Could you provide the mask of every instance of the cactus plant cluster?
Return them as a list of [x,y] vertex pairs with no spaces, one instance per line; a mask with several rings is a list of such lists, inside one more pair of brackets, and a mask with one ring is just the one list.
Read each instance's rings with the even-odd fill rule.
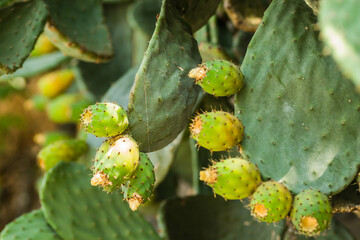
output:
[[[333,218],[333,212],[358,210],[359,203],[335,200],[350,192],[351,182],[359,182],[360,106],[358,63],[360,49],[355,37],[360,30],[355,12],[360,6],[355,0],[340,4],[337,0],[320,1],[298,0],[256,0],[252,1],[216,0],[88,0],[32,0],[28,1],[4,1],[0,7],[0,80],[13,84],[15,79],[30,78],[27,82],[36,82],[37,93],[26,105],[44,111],[57,128],[70,130],[72,134],[56,131],[36,135],[33,140],[42,147],[38,154],[38,164],[46,174],[39,189],[41,208],[10,223],[1,234],[1,239],[147,239],[161,239],[138,212],[157,222],[160,235],[166,239],[239,239],[240,235],[247,239],[291,239],[295,229],[296,234],[327,239],[353,239]],[[159,212],[157,219],[147,216]]]

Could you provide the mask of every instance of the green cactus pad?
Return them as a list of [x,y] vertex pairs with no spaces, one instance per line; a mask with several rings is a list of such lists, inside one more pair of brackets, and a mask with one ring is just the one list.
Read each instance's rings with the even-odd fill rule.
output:
[[356,86],[360,88],[360,71],[359,67],[360,61],[360,43],[357,38],[360,34],[360,27],[359,25],[360,17],[358,13],[360,10],[360,1],[349,1],[327,0],[320,4],[319,20],[320,30],[324,40],[332,52],[332,55],[345,76],[353,80]]
[[71,85],[74,80],[75,77],[72,69],[63,69],[61,70],[57,70],[46,74],[41,77],[38,81],[38,86],[40,93],[47,97],[52,98],[53,98],[59,95],[65,91]]
[[88,106],[83,112],[81,116],[81,121],[83,126],[85,127],[86,131],[98,137],[112,137],[120,134],[127,128],[129,123],[126,111],[120,106],[117,105],[117,104],[105,102],[103,103],[97,103],[93,105]]
[[334,194],[339,192],[349,184],[355,176],[360,166],[360,129],[358,125],[360,118],[360,95],[356,93],[351,82],[343,78],[332,58],[323,56],[323,47],[315,27],[316,19],[311,10],[303,0],[274,0],[265,14],[263,21],[251,41],[243,63],[241,69],[248,80],[242,91],[238,93],[235,102],[235,113],[242,121],[246,129],[244,138],[242,142],[243,152],[249,160],[258,165],[263,178],[270,178],[283,183],[292,193],[298,193],[311,187],[319,190],[326,194]]
[[214,193],[218,194],[226,199],[243,199],[250,196],[254,192],[261,182],[260,172],[256,166],[250,162],[246,160],[239,158],[230,158],[225,160],[215,163],[207,169],[200,172],[200,179],[206,183],[213,188]]
[[282,184],[274,181],[269,181],[263,183],[259,186],[251,197],[250,207],[251,209],[251,214],[256,218],[261,221],[268,222],[276,222],[286,217],[290,211],[292,204],[293,199],[291,194],[289,190]]
[[4,230],[1,233],[0,238],[3,240],[15,240],[13,239],[20,240],[32,239],[55,240],[62,240],[47,223],[43,213],[41,209],[39,209],[23,215],[19,217],[12,222],[5,226]]
[[202,87],[204,91],[208,93],[218,97],[223,96],[230,96],[240,91],[244,84],[244,77],[240,69],[234,64],[229,61],[223,60],[214,60],[206,62],[197,68],[192,69],[189,73],[189,77],[196,79],[196,83]]
[[161,207],[158,220],[161,234],[164,235],[164,239],[179,240],[192,239],[221,240],[252,240],[256,239],[263,240],[268,240],[281,239],[282,232],[284,231],[284,220],[276,224],[270,224],[260,223],[256,221],[250,216],[249,212],[240,201],[226,201],[221,198],[214,198],[213,196],[198,195],[184,198],[177,198],[166,201]]
[[80,121],[81,114],[86,107],[92,103],[83,96],[79,94],[63,94],[52,100],[48,105],[46,109],[49,119],[57,123],[76,123]]
[[186,1],[177,1],[180,2],[179,7],[183,12],[183,17],[186,22],[190,25],[193,31],[194,32],[195,32],[208,22],[209,18],[213,15],[214,15],[217,8],[220,2],[220,0],[190,0]]
[[127,14],[128,21],[134,29],[135,28],[136,28],[142,31],[141,32],[150,37],[153,33],[157,19],[156,18],[157,14],[159,14],[161,6],[161,0],[145,0],[143,1],[139,1],[134,3],[132,7],[129,10]]
[[94,166],[93,171],[94,175],[90,183],[94,186],[101,186],[107,191],[111,191],[121,187],[126,181],[130,179],[139,163],[139,149],[137,143],[129,136],[125,135],[107,139],[103,143],[97,151],[94,162]]
[[47,171],[61,161],[69,162],[71,161],[75,161],[82,155],[86,152],[88,148],[86,143],[84,141],[75,139],[71,139],[67,140],[61,140],[50,144],[41,150],[38,154],[38,163],[42,170]]
[[[191,115],[199,93],[200,88],[196,87],[191,79],[187,77],[187,73],[194,67],[201,62],[200,56],[196,42],[192,36],[190,27],[181,19],[180,14],[170,2],[166,0],[163,4],[156,26],[155,30],[144,58],[139,70],[136,76],[135,81],[130,97],[128,108],[131,135],[140,143],[141,151],[146,152],[155,151],[165,146],[174,140],[179,133],[185,128]],[[160,69],[156,72],[152,69]]]
[[88,0],[84,2],[83,0],[64,0],[60,1],[46,0],[50,16],[49,22],[46,26],[45,33],[53,43],[56,46],[65,54],[82,60],[96,63],[107,61],[113,56],[113,49],[108,29],[104,22],[102,6],[100,0]]
[[[108,62],[99,64],[81,61],[79,61],[78,65],[81,75],[88,90],[99,100],[109,88],[130,68],[131,68],[134,60],[133,52],[136,48],[133,43],[134,35],[133,37],[133,32],[126,17],[126,13],[127,13],[131,4],[130,2],[125,2],[123,3],[104,5],[104,16],[106,16],[106,23],[108,26],[112,41],[114,44],[114,57]],[[142,50],[142,58],[143,56],[145,50]]]
[[130,208],[134,211],[142,204],[146,202],[149,198],[152,192],[154,186],[155,180],[154,166],[148,157],[145,153],[140,153],[139,163],[129,182],[126,185],[124,189],[124,197],[129,204]]
[[291,218],[292,222],[298,231],[303,234],[310,236],[315,235],[324,230],[327,229],[331,221],[332,215],[332,208],[330,203],[328,197],[319,191],[310,189],[303,191],[294,197],[294,201],[293,206],[291,212]]
[[44,214],[48,222],[58,233],[63,239],[110,240],[116,240],[120,239],[133,240],[158,240],[160,239],[150,224],[136,212],[131,211],[125,202],[121,201],[122,197],[119,191],[112,194],[108,194],[90,185],[90,172],[82,164],[73,163],[61,163],[49,171],[44,180],[43,186],[40,192],[40,199]]
[[0,9],[0,47],[1,51],[0,56],[0,70],[10,73],[21,67],[26,58],[29,56],[35,44],[38,37],[43,30],[48,12],[47,12],[45,4],[40,0],[32,0],[32,1],[21,3],[17,3],[9,7]]
[[197,141],[197,144],[212,151],[223,151],[228,150],[240,143],[242,139],[243,135],[243,126],[240,120],[233,115],[229,113],[221,111],[215,111],[213,112],[207,112],[198,115],[194,118],[190,127],[191,137]]

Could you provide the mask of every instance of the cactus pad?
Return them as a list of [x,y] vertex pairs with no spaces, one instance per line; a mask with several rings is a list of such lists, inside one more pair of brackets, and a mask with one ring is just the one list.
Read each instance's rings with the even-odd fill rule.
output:
[[[357,14],[360,10],[360,2],[356,1],[348,1],[328,0],[320,4],[319,23],[321,32],[324,40],[330,48],[332,52],[332,55],[345,75],[346,76],[353,80],[357,87],[360,87],[360,71],[359,67],[360,61],[360,43],[357,38],[360,34],[360,29],[359,24],[360,16]],[[310,1],[314,2],[318,4],[318,1]]]
[[158,240],[160,239],[154,230],[148,222],[136,212],[132,212],[125,202],[121,201],[122,197],[119,191],[112,194],[108,194],[90,185],[90,172],[82,165],[75,163],[61,163],[49,171],[46,176],[40,194],[41,203],[43,207],[44,214],[48,222],[58,233],[63,239],[110,240],[120,239],[135,240]]
[[13,72],[17,69],[20,68],[25,60],[30,54],[38,37],[43,30],[47,15],[46,5],[40,0],[33,0],[28,2],[17,3],[9,7],[0,9],[0,47],[1,51],[0,58],[0,70],[7,72]]
[[213,112],[208,112],[198,115],[194,118],[190,127],[191,137],[197,141],[197,144],[212,151],[223,151],[228,150],[241,142],[243,135],[243,126],[240,120],[231,114],[226,112],[220,111],[215,111]]
[[[163,3],[156,27],[148,48],[139,70],[136,76],[135,81],[130,97],[128,108],[131,134],[136,141],[140,143],[141,151],[146,152],[155,151],[165,146],[174,140],[179,133],[185,128],[191,115],[199,93],[200,88],[196,87],[191,79],[187,77],[187,73],[194,67],[201,62],[200,56],[196,42],[192,36],[190,27],[181,19],[180,14],[170,2],[172,2],[167,0]],[[159,69],[159,71],[154,71],[150,69]]]
[[240,91],[244,84],[244,77],[240,69],[234,64],[228,61],[224,60],[213,60],[204,63],[199,67],[192,69],[189,73],[189,77],[196,79],[196,83],[200,85],[204,91],[218,97],[221,96],[230,96]]
[[291,211],[291,219],[295,227],[302,233],[310,236],[315,235],[324,230],[327,229],[331,221],[332,215],[332,209],[328,197],[319,191],[310,189],[309,190],[305,190],[295,196],[292,210]]
[[85,61],[96,62],[102,62],[107,61],[113,56],[113,50],[108,28],[104,23],[103,12],[100,0],[90,0],[86,1],[78,0],[64,0],[60,1],[46,0],[50,16],[49,22],[46,26],[45,33],[53,43],[56,46],[65,54]]
[[1,233],[0,238],[3,240],[13,240],[15,239],[20,240],[31,239],[62,240],[47,223],[42,211],[39,209],[23,215],[7,225]]
[[243,159],[237,158],[230,158],[216,163],[205,170],[200,172],[200,180],[205,182],[212,187],[214,192],[219,195],[227,199],[242,199],[250,196],[257,188],[261,181],[260,173],[258,169],[255,165],[248,161]]
[[[342,77],[331,57],[327,57],[322,55],[323,45],[319,40],[318,32],[315,28],[316,19],[311,10],[303,0],[274,0],[266,12],[261,24],[250,43],[241,69],[248,80],[242,91],[238,93],[235,102],[235,112],[246,127],[245,136],[242,142],[243,152],[253,163],[257,164],[263,177],[270,178],[283,183],[291,192],[298,193],[311,187],[319,190],[326,194],[338,193],[348,185],[355,176],[360,166],[360,129],[358,125],[360,118],[360,95],[356,93],[352,83]],[[263,46],[269,46],[265,51]]]
[[97,151],[95,158],[93,171],[94,173],[91,183],[94,186],[102,186],[105,190],[110,191],[121,187],[131,177],[139,163],[139,151],[137,143],[129,136],[117,136],[119,137],[110,138],[104,141],[104,142]]
[[251,209],[251,213],[253,216],[261,221],[268,222],[275,222],[280,220],[286,217],[290,211],[292,204],[292,196],[290,192],[283,184],[273,181],[263,183],[259,186],[251,197],[250,207]]
[[50,144],[41,150],[38,155],[38,163],[42,170],[47,171],[61,161],[69,162],[70,161],[75,161],[82,155],[87,151],[87,145],[84,141],[75,139],[70,139],[68,140],[61,140]]
[[74,74],[72,70],[68,69],[61,69],[63,70],[59,70],[48,73],[42,76],[38,81],[38,87],[41,93],[42,94],[47,97],[52,98],[53,98],[59,95],[65,91],[71,85],[74,80]]
[[155,180],[154,167],[152,163],[148,157],[145,153],[140,153],[139,163],[133,175],[128,183],[124,189],[124,194],[125,198],[129,204],[130,208],[134,211],[142,204],[146,202],[149,198],[152,192],[154,186]]
[[129,123],[126,111],[122,107],[117,105],[118,104],[103,102],[105,103],[99,103],[92,105],[88,106],[83,112],[81,116],[81,121],[87,132],[99,137],[112,137],[120,134],[127,128]]

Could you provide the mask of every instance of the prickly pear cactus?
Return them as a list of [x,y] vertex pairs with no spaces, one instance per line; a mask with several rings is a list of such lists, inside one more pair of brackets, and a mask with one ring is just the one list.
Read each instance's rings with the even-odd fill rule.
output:
[[293,206],[291,212],[291,219],[294,225],[299,232],[306,235],[310,236],[315,235],[324,230],[328,228],[332,217],[332,208],[330,203],[328,197],[319,191],[310,189],[309,190],[305,190],[295,196]]
[[290,192],[283,184],[273,181],[267,181],[269,182],[264,182],[259,186],[251,197],[250,207],[251,209],[251,214],[256,218],[262,221],[271,223],[272,222],[276,222],[286,217],[290,211],[292,204],[293,200],[292,196]]
[[31,239],[62,240],[47,223],[43,213],[41,209],[38,210],[35,210],[20,217],[6,226],[4,230],[1,232],[0,237],[2,240],[25,239]]
[[148,201],[154,187],[155,179],[154,167],[152,163],[148,157],[145,153],[140,153],[139,163],[129,182],[128,182],[124,188],[124,197],[129,204],[129,206],[134,212],[142,204]]
[[[185,128],[190,117],[197,99],[200,88],[194,86],[194,82],[187,76],[188,72],[194,67],[201,62],[200,56],[196,42],[191,34],[191,28],[181,19],[180,14],[170,1],[167,0],[163,2],[160,14],[158,18],[155,30],[136,77],[130,96],[128,110],[131,134],[136,141],[140,143],[140,149],[144,152],[150,152],[160,149],[173,141],[180,132]],[[153,71],[153,69],[158,69],[161,65],[160,71]]]
[[63,140],[57,141],[48,145],[44,148],[38,153],[38,164],[42,170],[47,171],[58,163],[62,161],[68,162],[75,161],[82,155],[87,151],[87,145],[84,141],[75,139],[71,139],[67,140]]
[[46,26],[45,33],[52,43],[67,55],[86,61],[95,62],[101,62],[108,61],[113,55],[113,50],[108,28],[104,23],[103,12],[100,0],[89,0],[85,2],[81,0],[65,0],[59,1],[45,0],[50,14],[50,19]]
[[102,186],[105,190],[110,191],[121,187],[126,181],[130,179],[139,163],[139,148],[136,142],[129,136],[117,136],[119,137],[110,138],[104,141],[104,142],[97,151],[94,162],[93,174],[93,178],[91,180],[91,185],[96,186]]
[[231,158],[215,163],[207,169],[200,172],[200,179],[212,187],[213,191],[217,194],[227,199],[242,199],[248,197],[253,194],[256,189],[261,181],[260,173],[258,169],[255,165],[248,161],[243,159],[237,158]]
[[[326,194],[335,194],[344,189],[354,178],[360,165],[359,151],[360,137],[360,129],[358,125],[360,118],[360,96],[355,91],[353,84],[342,76],[333,60],[322,53],[324,46],[319,40],[319,33],[315,27],[316,19],[312,11],[303,0],[274,0],[266,12],[261,24],[250,43],[243,63],[241,67],[247,81],[242,91],[238,93],[235,102],[235,113],[242,121],[246,129],[242,145],[244,154],[247,158],[258,166],[263,177],[273,179],[282,183],[294,193],[298,193],[311,187],[319,190]],[[264,51],[264,46],[271,46]]]
[[38,37],[43,30],[48,13],[45,4],[40,0],[33,0],[27,2],[17,3],[9,7],[0,9],[0,47],[1,51],[0,58],[0,70],[7,72],[12,72],[21,67],[26,58],[29,56],[33,48]]
[[198,115],[194,118],[190,127],[191,137],[196,140],[198,145],[208,149],[211,151],[223,151],[228,150],[240,143],[242,139],[243,135],[243,126],[240,120],[231,114],[226,112],[220,111],[216,111],[212,112],[207,112]]
[[85,127],[86,131],[98,137],[112,137],[120,134],[127,128],[129,123],[126,111],[122,107],[117,105],[118,104],[103,102],[105,103],[96,103],[98,104],[88,106],[84,111],[81,116],[81,124]]
[[238,67],[234,64],[229,61],[223,60],[212,60],[214,61],[209,61],[196,68],[192,69],[189,73],[189,77],[196,79],[196,83],[202,87],[204,91],[218,97],[223,96],[230,96],[240,91],[244,84],[244,77],[242,73]]

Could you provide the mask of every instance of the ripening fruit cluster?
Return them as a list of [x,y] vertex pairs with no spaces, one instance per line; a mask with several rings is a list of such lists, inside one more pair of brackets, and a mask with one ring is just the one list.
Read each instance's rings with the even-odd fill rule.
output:
[[81,115],[81,123],[87,132],[99,137],[106,137],[106,139],[98,149],[96,153],[93,168],[93,176],[90,183],[94,186],[101,186],[105,190],[109,192],[117,190],[121,190],[124,194],[124,198],[129,204],[131,210],[137,210],[139,206],[148,200],[152,192],[155,181],[154,167],[146,154],[139,152],[139,147],[135,140],[125,131],[129,124],[128,118],[125,109],[113,103],[97,103],[86,108]]
[[[230,158],[215,162],[206,169],[200,172],[200,179],[212,188],[214,192],[224,198],[233,200],[240,199],[249,198],[250,202],[251,215],[260,221],[269,223],[276,222],[288,216],[290,216],[294,226],[299,232],[309,236],[315,235],[328,228],[332,215],[332,210],[328,197],[322,193],[312,189],[304,191],[293,197],[290,191],[281,183],[274,181],[262,182],[260,173],[258,168],[251,162],[241,158]],[[196,140],[198,145],[212,151],[227,151],[240,144],[243,137],[244,129],[241,120],[228,112],[220,111],[213,111],[199,114],[193,118],[190,128],[191,137]],[[244,77],[239,68],[232,63],[224,60],[209,61],[190,71],[189,77],[194,78],[197,84],[201,86],[204,91],[217,97],[222,96],[229,96],[240,91],[244,84]]]

